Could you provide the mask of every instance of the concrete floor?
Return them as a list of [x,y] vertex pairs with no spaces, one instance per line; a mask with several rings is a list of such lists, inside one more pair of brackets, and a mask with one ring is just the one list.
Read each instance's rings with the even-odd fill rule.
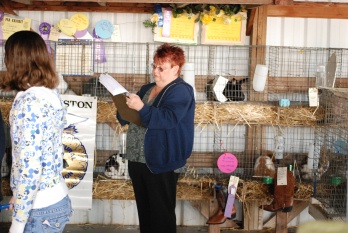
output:
[[[68,224],[64,230],[63,233],[139,233],[139,229],[138,226],[132,226],[110,225],[88,224]],[[178,227],[177,233],[207,233],[208,231],[208,227]],[[3,233],[7,233],[9,229],[10,225],[9,223],[0,223],[0,232]]]
[[[93,224],[68,224],[62,233],[121,233],[139,233],[139,229],[138,226],[111,225]],[[198,227],[180,227],[180,225],[177,229],[177,233],[208,233],[208,226]],[[275,233],[275,229],[268,229],[249,231],[241,229],[221,229],[221,233],[266,233]],[[0,222],[0,233],[8,233],[9,228],[11,223],[4,223]],[[296,228],[289,228],[287,233],[296,233]]]

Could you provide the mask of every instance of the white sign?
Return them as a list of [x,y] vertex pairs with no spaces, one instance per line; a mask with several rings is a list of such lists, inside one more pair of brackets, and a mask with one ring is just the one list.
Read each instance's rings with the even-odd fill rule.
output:
[[96,128],[97,106],[97,97],[91,97],[71,95],[62,95],[64,105],[67,109],[67,123],[65,127],[63,135],[64,152],[64,165],[63,176],[69,189],[69,195],[74,209],[91,209],[92,205],[92,195],[93,173]]

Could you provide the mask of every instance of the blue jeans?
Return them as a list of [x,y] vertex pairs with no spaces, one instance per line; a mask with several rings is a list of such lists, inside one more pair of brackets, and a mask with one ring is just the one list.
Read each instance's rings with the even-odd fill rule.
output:
[[67,196],[55,204],[44,208],[38,209],[32,209],[29,213],[29,217],[24,230],[24,233],[59,233],[63,232],[64,228],[69,221],[72,214],[72,210],[70,198]]

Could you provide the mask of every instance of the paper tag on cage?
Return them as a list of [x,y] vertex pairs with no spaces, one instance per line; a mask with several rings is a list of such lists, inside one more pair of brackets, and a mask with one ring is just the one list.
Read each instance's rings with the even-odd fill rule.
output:
[[278,167],[277,170],[277,179],[276,184],[279,185],[287,185],[287,167]]
[[308,92],[309,96],[309,106],[312,107],[317,107],[319,105],[318,90],[317,88],[309,88]]
[[218,158],[217,165],[218,167],[221,172],[226,173],[231,173],[237,168],[238,162],[237,158],[232,154],[230,153],[224,153]]

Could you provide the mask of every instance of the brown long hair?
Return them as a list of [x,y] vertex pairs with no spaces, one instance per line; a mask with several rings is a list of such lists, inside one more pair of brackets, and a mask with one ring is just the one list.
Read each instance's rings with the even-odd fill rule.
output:
[[43,86],[52,89],[58,85],[59,81],[58,77],[56,73],[52,59],[48,52],[45,42],[40,35],[32,31],[18,31],[11,35],[7,40],[5,44],[5,57],[4,61],[6,66],[6,71],[0,87],[5,91],[22,91],[26,90],[32,86]]

